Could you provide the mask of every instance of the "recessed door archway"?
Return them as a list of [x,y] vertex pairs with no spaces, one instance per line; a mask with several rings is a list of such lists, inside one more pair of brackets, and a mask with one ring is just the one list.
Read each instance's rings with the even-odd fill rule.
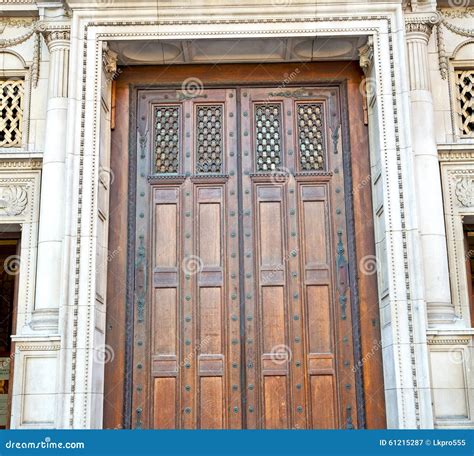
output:
[[185,94],[181,87],[136,89],[137,160],[131,165],[136,198],[130,231],[134,248],[129,266],[133,271],[134,294],[129,296],[133,322],[133,336],[130,340],[128,389],[130,426],[142,428],[332,428],[361,426],[362,386],[357,364],[357,321],[352,322],[353,300],[358,298],[355,283],[350,284],[350,259],[354,229],[351,219],[350,174],[346,88],[339,83],[312,83],[280,88],[271,85],[207,84],[198,96]]

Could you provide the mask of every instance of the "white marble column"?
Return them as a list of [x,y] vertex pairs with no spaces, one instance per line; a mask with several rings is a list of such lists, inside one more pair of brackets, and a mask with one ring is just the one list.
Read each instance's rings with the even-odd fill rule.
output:
[[428,58],[428,45],[435,16],[411,14],[405,17],[410,96],[411,102],[412,146],[414,155],[418,213],[423,259],[425,298],[427,304],[428,324],[431,327],[453,323],[457,320],[451,299],[445,229],[440,174],[437,149],[433,103],[431,91]]
[[46,28],[44,35],[50,54],[49,65],[49,82],[44,155],[41,188],[40,216],[39,223],[38,256],[35,309],[32,323],[33,329],[57,332],[59,303],[61,286],[61,267],[65,217],[64,210],[65,182],[65,165],[66,133],[68,94],[68,79],[70,36],[69,28],[55,25],[53,29]]

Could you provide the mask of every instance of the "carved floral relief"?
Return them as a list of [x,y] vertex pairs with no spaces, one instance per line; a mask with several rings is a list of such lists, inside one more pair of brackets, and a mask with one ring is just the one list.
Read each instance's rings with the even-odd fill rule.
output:
[[24,212],[27,205],[28,201],[27,191],[25,187],[17,186],[11,186],[7,187],[0,187],[0,215],[16,216]]

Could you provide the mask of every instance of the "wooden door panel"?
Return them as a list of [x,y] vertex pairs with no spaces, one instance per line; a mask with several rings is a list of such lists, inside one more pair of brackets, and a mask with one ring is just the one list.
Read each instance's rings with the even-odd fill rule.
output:
[[311,375],[310,390],[311,404],[313,412],[311,416],[311,428],[316,429],[333,429],[338,427],[338,422],[336,409],[336,398],[334,393],[335,389],[334,379],[334,375]]
[[263,390],[264,398],[264,405],[263,418],[264,422],[262,427],[266,429],[286,429],[289,427],[288,406],[288,393],[287,380],[286,376],[266,375],[268,376],[264,376]]
[[257,384],[247,398],[248,404],[256,403],[255,419],[247,419],[248,428],[332,428],[355,425],[352,411],[355,406],[354,375],[349,370],[347,360],[352,359],[349,293],[344,252],[347,242],[342,155],[335,133],[342,126],[337,90],[301,88],[279,92],[263,89],[242,89],[242,177],[244,217],[244,234],[247,229],[251,235],[244,236],[244,252],[255,251],[255,258],[245,254],[245,271],[254,271],[255,279],[246,282],[245,312],[247,316],[246,339],[256,343],[246,347],[246,376]]
[[134,427],[177,428],[240,428],[242,424],[240,374],[239,257],[237,230],[238,218],[236,162],[236,103],[235,90],[208,90],[199,97],[189,96],[179,90],[139,92],[139,129],[137,175],[137,262],[135,279],[137,299],[141,306],[136,310],[135,327],[133,408],[136,412]]
[[153,416],[153,421],[152,425],[154,429],[174,429],[176,426],[176,419],[178,415],[176,408],[177,402],[176,393],[177,389],[176,380],[174,377],[167,377],[163,378],[157,377],[154,380],[153,391],[154,389],[154,399],[153,406],[154,410],[160,410],[160,413],[155,413]]

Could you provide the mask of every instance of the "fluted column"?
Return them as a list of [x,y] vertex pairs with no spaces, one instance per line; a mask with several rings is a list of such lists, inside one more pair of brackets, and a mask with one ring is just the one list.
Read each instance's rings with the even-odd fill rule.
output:
[[61,268],[62,248],[64,233],[65,159],[68,92],[68,72],[69,64],[70,32],[68,27],[59,27],[55,25],[54,29],[49,30],[47,26],[44,35],[50,54],[49,65],[49,81],[44,152],[41,191],[36,291],[35,308],[32,325],[36,329],[53,331],[57,330],[61,280]]
[[433,102],[431,93],[428,57],[428,45],[433,25],[433,16],[412,14],[406,17],[406,33],[410,96],[411,100],[412,144],[415,162],[415,173],[420,232],[422,246],[425,289],[425,299],[427,304],[428,324],[432,327],[441,324],[451,324],[456,321],[455,311],[451,301],[447,252],[440,173],[438,161]]

